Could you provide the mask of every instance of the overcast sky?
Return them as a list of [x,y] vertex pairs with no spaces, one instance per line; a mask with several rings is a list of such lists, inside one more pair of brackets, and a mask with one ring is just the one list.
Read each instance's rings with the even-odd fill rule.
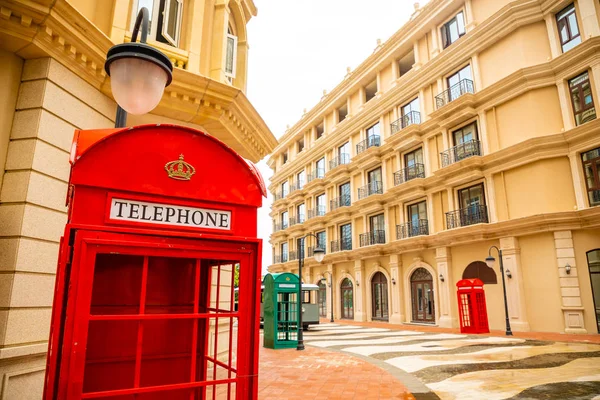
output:
[[[324,88],[329,92],[345,77],[347,67],[354,69],[375,50],[377,39],[385,41],[407,21],[414,10],[414,0],[255,0],[258,10],[258,16],[252,19],[248,25],[249,57],[248,96],[277,139],[285,133],[286,125],[292,126],[302,117],[304,107],[309,110],[321,99]],[[263,240],[263,273],[271,263],[272,251],[268,242],[272,229],[272,221],[269,215],[272,198],[270,194],[259,213],[259,225],[258,234]],[[272,174],[264,159],[258,165],[267,185]],[[421,0],[421,6],[428,1]]]

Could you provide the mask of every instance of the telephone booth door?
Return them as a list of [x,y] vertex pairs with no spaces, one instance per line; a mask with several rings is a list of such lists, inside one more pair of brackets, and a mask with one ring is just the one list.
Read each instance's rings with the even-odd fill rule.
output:
[[479,279],[464,279],[456,283],[459,312],[459,320],[461,333],[489,333],[489,329],[486,306],[485,293],[483,289],[483,282]]
[[297,275],[289,273],[282,273],[280,274],[266,274],[264,281],[264,305],[265,309],[264,320],[264,347],[276,349],[285,348],[296,348],[298,341],[299,318],[298,313],[298,298],[299,280]]
[[[72,331],[66,331],[64,340],[80,344],[62,364],[69,376],[79,384],[59,387],[58,398],[156,399],[236,399],[236,386],[249,385],[248,366],[237,363],[245,356],[237,356],[249,348],[237,334],[240,314],[235,310],[233,284],[235,264],[239,264],[241,274],[252,264],[253,258],[248,246],[228,246],[173,239],[136,237],[132,235],[78,232],[75,242],[79,251],[74,254],[74,263],[80,264],[78,276],[72,275],[71,282],[76,285],[74,299],[69,304],[79,321]],[[240,287],[241,292],[249,287]]]

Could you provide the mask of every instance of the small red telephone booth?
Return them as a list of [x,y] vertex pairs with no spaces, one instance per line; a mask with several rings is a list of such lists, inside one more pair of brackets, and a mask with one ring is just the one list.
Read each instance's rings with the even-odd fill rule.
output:
[[[76,132],[71,153],[71,172],[68,196],[68,219],[60,249],[47,364],[44,399],[231,399],[257,399],[259,320],[261,242],[257,237],[257,209],[266,193],[263,181],[256,169],[220,141],[195,129],[166,125],[149,125],[131,128]],[[234,271],[239,268],[238,309],[234,305]]]
[[463,279],[456,284],[457,288],[458,303],[460,324],[461,333],[489,333],[489,329],[486,306],[485,293],[483,289],[483,282],[479,279]]

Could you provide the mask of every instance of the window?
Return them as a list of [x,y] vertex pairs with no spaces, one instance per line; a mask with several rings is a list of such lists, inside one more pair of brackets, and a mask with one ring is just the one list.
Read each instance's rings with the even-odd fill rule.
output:
[[347,104],[344,104],[344,105],[338,108],[338,123],[342,122],[347,117],[348,113],[348,109]]
[[404,159],[405,163],[405,167],[410,169],[414,169],[417,164],[423,164],[423,154],[422,147],[418,149],[413,151],[409,153],[405,154]]
[[289,185],[288,181],[284,181],[286,182],[283,182],[281,188],[281,192],[282,198],[286,197],[289,193]]
[[304,237],[296,239],[296,244],[297,252],[299,259],[300,257],[304,258],[306,255],[305,251],[304,253],[305,248],[304,246],[305,242],[305,238]]
[[227,43],[226,49],[225,70],[225,76],[232,79],[236,77],[236,73],[237,53],[238,39],[234,34],[233,30],[228,26],[228,32],[226,37]]
[[296,177],[296,181],[297,189],[299,190],[303,188],[306,182],[306,175],[304,170],[302,170],[302,171],[298,173]]
[[459,196],[459,200],[460,208],[467,210],[474,209],[480,206],[485,206],[485,200],[483,184],[480,184],[463,189],[458,192]]
[[297,219],[298,223],[302,223],[305,222],[305,218],[306,214],[305,209],[305,203],[303,203],[297,206]]
[[350,206],[351,204],[351,192],[350,183],[349,182],[343,184],[339,186],[339,191],[340,201],[339,199],[340,206]]
[[341,226],[340,227],[340,238],[341,250],[352,250],[352,231],[351,224],[346,224]]
[[441,32],[443,48],[449,47],[448,46],[453,43],[466,33],[465,27],[464,16],[461,10],[456,16],[446,23],[441,27]]
[[148,9],[149,13],[148,38],[154,40],[174,46],[178,46],[180,36],[181,24],[181,19],[183,7],[183,0],[134,0],[134,4],[131,25],[132,30],[139,11],[144,7]]
[[304,138],[302,138],[297,141],[297,152],[299,153],[303,151],[304,149]]
[[371,184],[381,183],[382,179],[381,168],[377,168],[373,170],[368,172],[368,183]]
[[475,121],[457,130],[453,131],[452,136],[453,136],[454,144],[455,146],[476,140],[478,140],[477,129],[477,125]]
[[410,125],[415,124],[420,124],[420,107],[419,98],[417,97],[407,104],[401,107],[402,126],[403,128]]
[[398,59],[399,69],[399,76],[401,77],[410,71],[415,63],[415,57],[414,50],[411,50],[409,53],[404,56],[399,60]]
[[376,94],[378,89],[377,84],[377,80],[375,79],[365,87],[365,102],[367,102],[374,98]]
[[592,120],[596,119],[596,113],[594,105],[588,73],[587,71],[569,81],[569,87],[572,103],[576,125],[579,125]]
[[326,205],[325,201],[326,201],[325,195],[324,193],[316,197],[316,214],[317,216],[321,216],[325,215],[326,211]]
[[338,150],[339,164],[345,164],[349,163],[350,159],[350,142],[347,142],[343,144],[344,145],[338,147]]
[[325,158],[323,157],[316,162],[316,178],[323,178],[325,173]]
[[[473,78],[472,77],[472,73],[470,63],[454,74],[447,78],[448,89],[450,89],[456,85],[460,82],[466,79],[472,82]],[[450,94],[452,100],[456,97],[452,98],[452,91]]]
[[377,214],[379,215],[371,216],[369,219],[369,224],[370,232],[378,232],[378,231],[382,232],[385,230],[384,215],[385,214]]
[[288,243],[283,243],[280,245],[281,257],[281,262],[287,262],[288,260]]
[[418,203],[407,206],[407,216],[409,221],[414,229],[419,227],[419,221],[423,220],[427,220],[427,215],[426,200]]
[[324,133],[324,122],[321,122],[320,124],[316,126],[316,139],[318,139],[322,137]]
[[287,228],[289,223],[288,216],[288,212],[286,211],[281,214],[281,225],[282,229],[286,229]]
[[288,153],[286,152],[282,154],[282,165],[287,163],[288,159]]
[[559,33],[560,40],[563,52],[565,52],[571,49],[581,43],[581,37],[578,26],[576,13],[574,4],[571,4],[556,15],[557,26]]
[[590,206],[596,206],[600,205],[600,147],[582,154],[582,159],[588,195]]
[[380,130],[379,123],[377,123],[371,126],[372,127],[367,128],[366,132],[367,138],[375,137],[376,136],[378,137],[380,134]]
[[316,233],[317,242],[317,246],[324,250],[325,250],[326,246],[326,233],[325,231],[321,231]]

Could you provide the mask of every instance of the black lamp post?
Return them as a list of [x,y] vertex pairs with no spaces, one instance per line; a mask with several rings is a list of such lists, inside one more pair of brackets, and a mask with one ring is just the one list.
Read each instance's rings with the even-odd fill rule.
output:
[[309,233],[302,237],[302,245],[299,250],[299,272],[298,307],[298,339],[297,350],[304,350],[303,333],[302,310],[302,270],[304,255],[304,240],[309,236],[315,237],[317,245],[314,249],[313,252],[315,260],[320,263],[323,259],[325,254],[325,250],[319,247],[318,242],[318,238],[313,234]]
[[[131,42],[115,45],[108,50],[105,66],[105,71],[111,78],[111,87],[113,95],[118,105],[114,127],[118,128],[126,126],[127,113],[138,115],[147,113],[156,107],[161,100],[165,87],[171,83],[173,67],[171,62],[167,56],[158,50],[146,44],[149,20],[149,11],[143,6],[138,13],[132,34]],[[141,27],[141,36],[140,43],[136,43],[137,37]]]
[[333,280],[333,276],[331,272],[329,271],[325,271],[325,273],[329,274],[330,279],[329,283],[330,291],[331,303],[330,322],[333,323],[334,321],[333,306],[334,308],[333,293],[333,285],[332,287]]
[[486,259],[486,263],[488,267],[493,268],[496,260],[492,257],[491,252],[494,247],[498,251],[500,270],[502,277],[503,291],[505,312],[506,328],[506,336],[511,336],[513,335],[511,330],[508,311],[506,290],[504,273],[502,252],[499,248],[495,246],[491,246],[489,250],[489,254]]

